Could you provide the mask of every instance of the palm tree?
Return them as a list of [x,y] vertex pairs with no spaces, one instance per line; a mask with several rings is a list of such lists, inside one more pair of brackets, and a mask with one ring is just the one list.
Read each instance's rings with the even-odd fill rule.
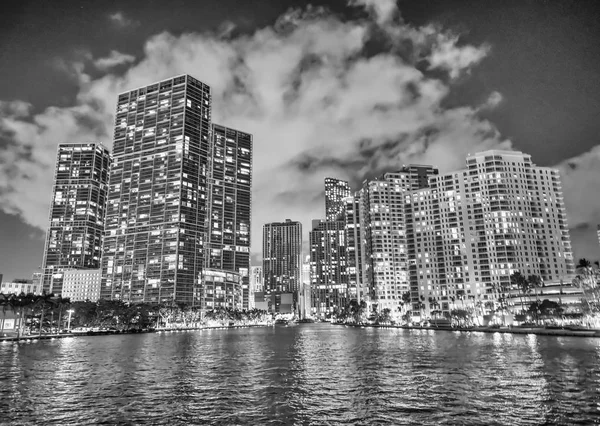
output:
[[62,315],[65,307],[70,307],[70,299],[68,298],[57,297],[56,300],[56,305],[58,309],[58,326],[59,332],[63,329],[61,321],[62,321]]
[[536,296],[536,300],[539,300],[538,289],[542,289],[541,288],[543,284],[543,281],[541,277],[537,275],[529,275],[528,279],[527,279],[529,283],[535,292]]
[[524,307],[523,297],[529,290],[529,283],[526,277],[517,271],[510,275],[510,279],[511,285],[517,288],[518,292],[521,302],[521,312],[523,313],[525,312]]

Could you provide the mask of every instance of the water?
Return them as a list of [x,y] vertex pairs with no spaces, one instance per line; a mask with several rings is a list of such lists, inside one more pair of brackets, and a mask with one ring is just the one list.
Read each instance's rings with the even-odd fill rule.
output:
[[307,324],[298,326],[72,338],[28,343],[0,343],[0,423],[19,424],[253,424],[257,425],[280,424],[318,425],[337,424],[469,424],[477,425],[564,424],[600,424],[600,339],[544,336],[357,328],[349,328],[324,324]]

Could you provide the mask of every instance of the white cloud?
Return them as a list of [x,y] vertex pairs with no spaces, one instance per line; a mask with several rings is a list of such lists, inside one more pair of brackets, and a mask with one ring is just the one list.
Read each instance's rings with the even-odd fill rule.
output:
[[120,28],[130,28],[138,26],[139,22],[132,19],[128,17],[121,11],[116,12],[108,15],[108,19],[116,26]]
[[111,68],[122,65],[129,64],[135,61],[135,57],[131,55],[112,50],[109,55],[109,56],[97,59],[94,62],[94,66],[101,71],[105,71]]
[[[119,93],[179,74],[188,73],[210,85],[213,98],[213,121],[254,134],[254,160],[252,250],[254,254],[261,252],[261,230],[264,223],[288,218],[303,221],[306,236],[312,219],[324,217],[323,180],[325,176],[349,178],[357,182],[365,176],[412,162],[435,164],[445,171],[463,167],[467,153],[492,148],[510,149],[510,142],[502,139],[493,124],[480,118],[478,113],[492,101],[478,107],[443,108],[442,102],[451,90],[454,79],[481,61],[490,49],[486,46],[459,45],[457,37],[432,26],[415,28],[397,21],[385,21],[386,31],[394,36],[395,45],[411,43],[413,55],[399,55],[393,50],[366,57],[360,54],[369,38],[373,22],[361,21],[344,22],[323,10],[313,9],[306,13],[292,9],[273,26],[260,29],[253,34],[223,38],[216,34],[159,34],[146,41],[143,57],[121,76],[111,74],[92,80],[78,67],[81,88],[76,105],[69,108],[50,108],[32,116],[27,105],[12,105],[13,113],[0,116],[0,133],[12,141],[0,154],[0,204],[5,212],[16,214],[29,224],[45,230],[57,144],[63,142],[101,141],[110,146],[116,99]],[[420,71],[415,64],[424,57],[429,57],[431,66],[447,70],[450,78],[443,81]],[[489,99],[498,99],[499,94],[492,93]]]
[[16,118],[22,118],[27,117],[30,113],[32,105],[29,103],[18,100],[12,101],[4,101],[0,100],[0,116],[4,116]]
[[443,33],[436,34],[436,40],[429,59],[430,69],[442,69],[448,71],[451,78],[456,78],[465,71],[469,71],[471,67],[477,64],[489,53],[490,47],[487,45],[477,47],[469,45],[458,47],[459,36]]
[[348,4],[352,6],[361,6],[371,13],[371,14],[380,25],[390,22],[398,13],[397,0],[349,0]]
[[488,97],[486,101],[481,107],[481,109],[494,109],[498,107],[503,101],[504,99],[502,95],[498,92],[494,90]]

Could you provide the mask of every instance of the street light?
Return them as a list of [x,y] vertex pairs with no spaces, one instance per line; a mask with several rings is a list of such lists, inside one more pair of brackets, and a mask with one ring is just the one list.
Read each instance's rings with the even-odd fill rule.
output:
[[70,331],[70,326],[72,313],[74,313],[74,310],[70,309],[67,312],[69,313],[68,320],[68,324],[67,329],[69,333]]

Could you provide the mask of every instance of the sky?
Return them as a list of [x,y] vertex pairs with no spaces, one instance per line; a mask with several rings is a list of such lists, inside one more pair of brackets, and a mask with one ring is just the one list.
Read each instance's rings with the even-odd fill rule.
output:
[[311,1],[279,0],[131,1],[4,1],[0,18],[0,270],[6,280],[29,277],[41,265],[58,143],[99,142],[110,147],[117,94],[180,74],[189,74],[212,87],[213,121],[254,134],[252,249],[253,264],[260,264],[262,224],[289,219],[302,221],[306,242],[312,219],[324,218],[324,177],[347,179],[356,190],[363,180],[408,164],[432,164],[444,172],[463,168],[466,154],[489,149],[514,149],[531,154],[534,164],[560,169],[575,258],[600,259],[596,228],[600,221],[600,5],[593,1],[467,0],[349,0]]

